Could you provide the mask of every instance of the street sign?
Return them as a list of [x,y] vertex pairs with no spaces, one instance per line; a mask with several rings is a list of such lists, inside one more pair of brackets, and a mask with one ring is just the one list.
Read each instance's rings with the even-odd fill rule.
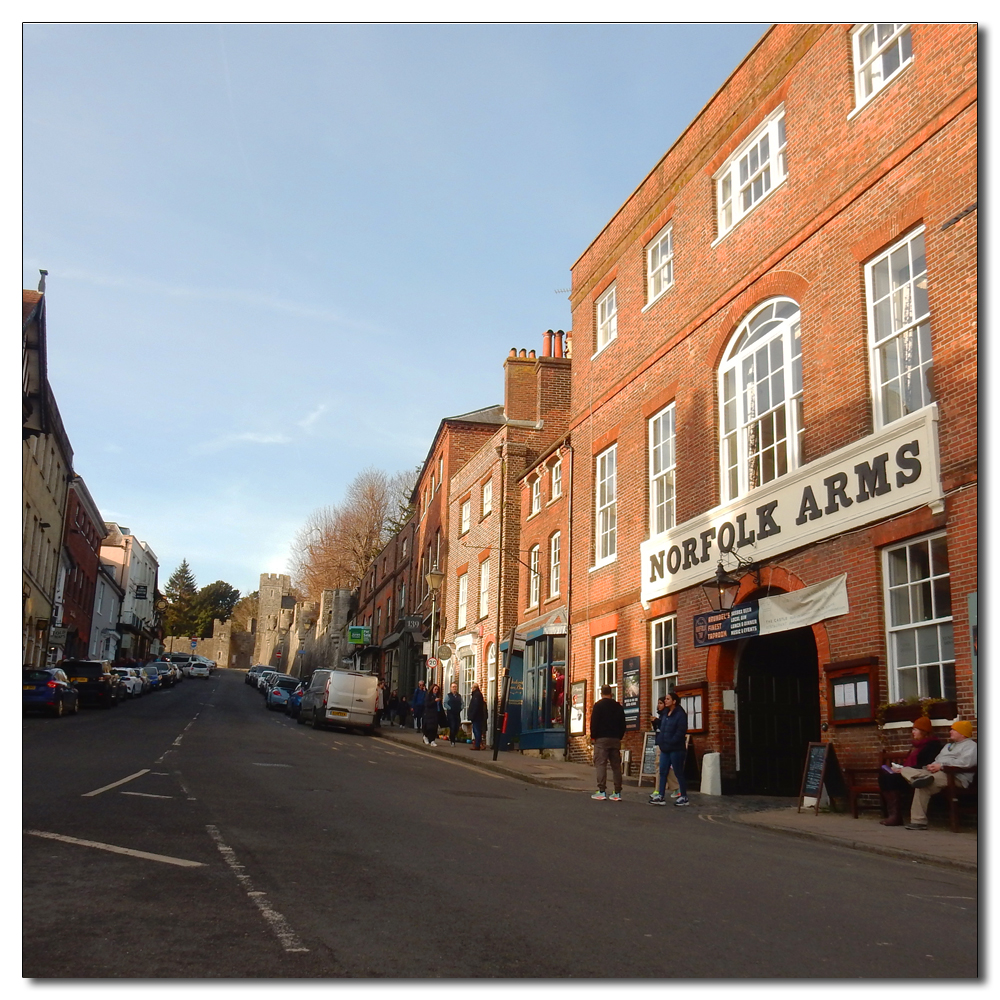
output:
[[192,650],[196,649],[197,647],[197,640],[192,639],[191,641],[190,639],[190,646]]
[[426,663],[427,669],[436,669],[440,664],[440,660],[435,657],[429,657]]
[[447,660],[451,658],[453,654],[452,648],[447,644],[440,644],[437,650],[437,657],[442,660]]
[[135,600],[147,600],[147,585],[137,585],[136,589]]

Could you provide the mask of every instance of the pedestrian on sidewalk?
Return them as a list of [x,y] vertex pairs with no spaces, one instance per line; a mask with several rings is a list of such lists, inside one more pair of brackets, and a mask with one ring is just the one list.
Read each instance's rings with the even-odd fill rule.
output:
[[440,687],[436,684],[432,684],[430,690],[426,692],[423,715],[423,742],[432,746],[437,746],[436,740],[439,726],[439,714],[441,710],[441,698]]
[[410,712],[410,705],[404,694],[399,698],[398,703],[397,710],[400,727],[406,728]]
[[[671,798],[677,798],[680,794],[677,778],[673,770],[668,769],[667,781],[665,787]],[[651,726],[654,732],[658,731],[660,722],[661,715],[665,712],[666,706],[666,696],[661,696],[657,701],[656,712],[651,721]],[[659,773],[659,765],[656,773]]]
[[459,692],[459,688],[457,682],[452,682],[449,693],[445,697],[445,709],[447,714],[449,730],[449,739],[453,748],[456,744],[456,737],[461,725],[461,712],[465,702]]
[[[965,720],[956,720],[951,725],[949,736],[950,740],[938,754],[934,761],[922,769],[896,765],[893,769],[903,776],[915,790],[911,806],[910,821],[905,828],[909,830],[927,830],[927,806],[931,797],[947,785],[947,775],[942,768],[949,766],[964,768],[976,767],[978,763],[978,751],[976,742],[971,739],[973,729],[972,722]],[[972,779],[972,773],[957,773],[955,777],[956,783],[967,788]]]
[[659,789],[648,798],[651,805],[666,805],[668,801],[665,794],[668,771],[672,769],[678,781],[679,796],[674,801],[675,806],[689,806],[684,770],[685,766],[686,752],[687,717],[676,692],[669,692],[665,699],[665,707],[660,716],[655,741],[660,751],[659,762]]
[[[590,718],[590,738],[594,745],[594,762],[598,787],[591,799],[621,801],[622,779],[621,742],[626,730],[626,720],[623,707],[613,699],[611,687],[606,684],[601,686],[601,698],[593,706]],[[610,762],[614,784],[614,791],[609,797],[606,793],[607,766]]]
[[411,706],[413,714],[414,724],[414,729],[422,729],[425,703],[427,694],[425,681],[420,679],[411,699]]
[[374,725],[380,728],[385,706],[385,691],[384,682],[380,680],[377,686],[376,707],[374,719]]
[[390,693],[387,705],[386,715],[391,727],[394,725],[394,719],[398,716],[399,702],[398,692],[394,689]]
[[[902,795],[910,789],[905,778],[889,765],[883,765],[878,774],[878,783],[883,801],[886,807],[886,817],[880,821],[881,825],[892,826],[904,825],[902,814]],[[942,744],[933,734],[933,727],[929,718],[922,717],[913,722],[911,748],[901,766],[919,769],[923,769],[933,762],[942,748]]]
[[473,750],[485,749],[482,738],[487,716],[487,711],[484,698],[478,683],[474,683],[470,694],[468,715],[473,731]]

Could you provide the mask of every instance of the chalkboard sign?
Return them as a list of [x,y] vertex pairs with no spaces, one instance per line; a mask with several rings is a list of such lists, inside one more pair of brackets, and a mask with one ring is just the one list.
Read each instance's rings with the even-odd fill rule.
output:
[[843,795],[845,790],[844,780],[833,743],[808,743],[807,754],[803,774],[797,811],[801,812],[803,805],[814,808],[814,813],[818,815],[823,786],[826,785],[828,795],[833,796]]
[[641,786],[644,777],[656,778],[659,755],[659,749],[655,743],[656,732],[644,732],[643,737],[643,745],[637,786]]

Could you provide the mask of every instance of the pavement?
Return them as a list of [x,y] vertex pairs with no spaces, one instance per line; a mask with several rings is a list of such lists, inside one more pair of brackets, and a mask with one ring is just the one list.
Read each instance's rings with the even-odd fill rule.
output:
[[[863,810],[856,821],[848,812],[798,810],[796,798],[738,795],[712,796],[689,789],[692,810],[697,810],[707,821],[733,823],[824,842],[846,848],[976,873],[978,869],[978,828],[965,821],[960,833],[952,833],[944,816],[931,814],[929,830],[915,831],[880,825],[878,811]],[[374,731],[379,737],[406,745],[413,750],[450,759],[533,784],[579,794],[591,794],[596,788],[593,766],[556,759],[544,759],[516,751],[501,751],[494,762],[492,750],[473,751],[471,744],[459,743],[453,746],[445,739],[439,739],[437,748],[424,744],[420,732],[411,728],[384,725]],[[648,777],[640,787],[636,777],[625,777],[622,793],[624,802],[645,803],[654,786]],[[611,804],[594,802],[595,808],[609,808]]]

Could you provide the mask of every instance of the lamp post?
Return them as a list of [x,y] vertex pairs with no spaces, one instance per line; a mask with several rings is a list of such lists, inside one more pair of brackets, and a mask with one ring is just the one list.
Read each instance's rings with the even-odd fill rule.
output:
[[439,571],[436,562],[434,566],[430,571],[425,574],[425,579],[431,592],[432,600],[431,629],[430,641],[431,647],[431,656],[435,655],[436,602],[436,595],[444,579],[445,574]]

